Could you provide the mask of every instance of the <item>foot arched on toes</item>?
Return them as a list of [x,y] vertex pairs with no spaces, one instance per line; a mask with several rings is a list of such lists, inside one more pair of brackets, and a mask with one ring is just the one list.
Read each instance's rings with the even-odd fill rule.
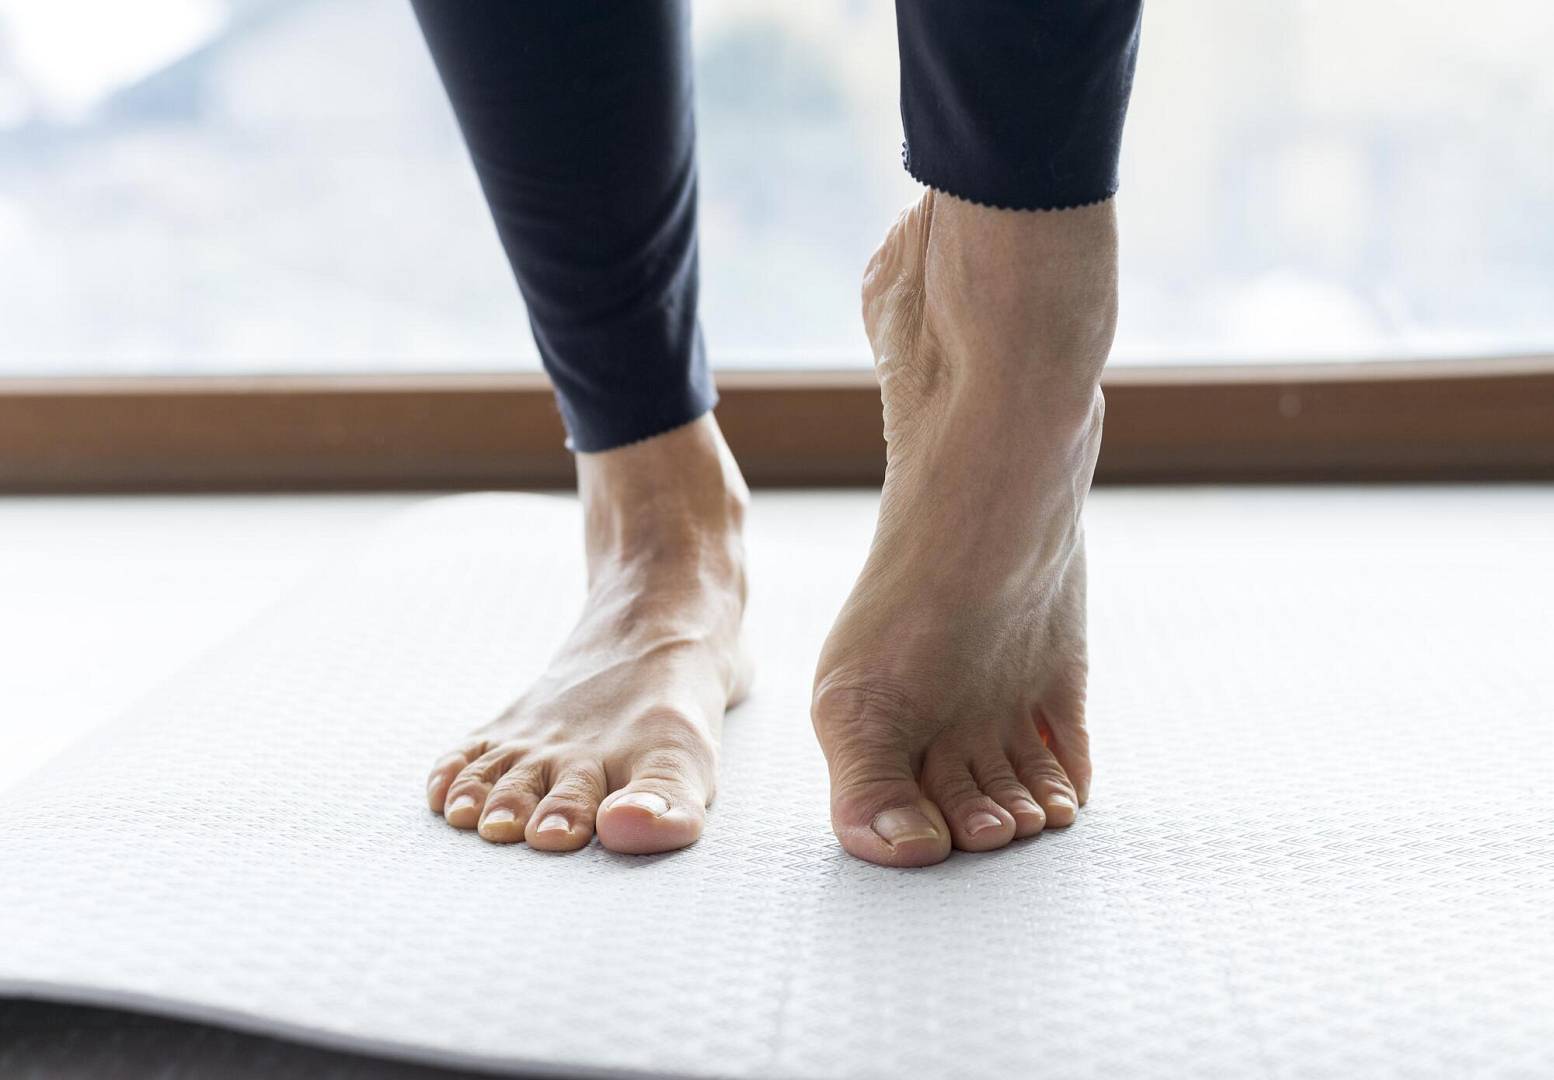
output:
[[[832,768],[833,822],[846,850],[872,861],[903,866],[936,861],[952,848],[988,852],[1041,830],[1070,824],[1090,787],[1090,766],[1083,707],[1086,672],[1083,506],[1099,450],[1105,403],[1098,386],[1116,321],[1116,222],[1111,203],[1039,214],[992,210],[948,196],[929,195],[896,222],[869,265],[862,288],[865,327],[874,350],[886,429],[886,468],[875,535],[865,564],[824,645],[816,683],[815,729]],[[822,693],[841,684],[853,699],[850,715],[829,716]]]

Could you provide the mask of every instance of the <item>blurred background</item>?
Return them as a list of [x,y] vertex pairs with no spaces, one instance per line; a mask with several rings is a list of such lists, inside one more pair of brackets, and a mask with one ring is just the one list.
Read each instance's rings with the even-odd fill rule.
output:
[[[376,0],[0,0],[0,376],[535,371],[538,358],[468,161],[407,3]],[[1527,0],[1348,0],[1339,19],[1332,0],[1150,0],[1123,162],[1124,303],[1117,364],[1486,356],[1551,351],[1554,327],[1554,16]],[[876,241],[917,187],[901,169],[893,4],[888,0],[721,0],[695,5],[703,218],[704,320],[715,364],[725,369],[863,367],[869,362],[855,306],[859,272]]]
[[[1213,841],[1217,870],[1180,897],[1186,917],[1221,890],[1232,911],[1280,893],[1312,941],[1400,943],[1330,971],[1337,994],[1287,996],[1280,947],[1255,918],[1197,968],[1212,978],[1194,1007],[1239,984],[1264,1070],[1307,1071],[1326,1041],[1341,1062],[1362,1041],[1381,1054],[1430,1033],[1447,1074],[1548,1059],[1546,1033],[1524,1023],[1553,981],[1528,965],[1549,847],[1526,797],[1549,731],[1550,669],[1520,659],[1549,652],[1554,483],[1554,443],[1554,7],[1544,0],[1146,0],[1141,56],[1122,160],[1122,308],[1101,477],[1086,509],[1100,703],[1144,701],[1126,654],[1143,611],[1169,612],[1178,647],[1236,660],[1207,667],[1194,692],[1232,702],[1206,737],[1262,755],[1280,730],[1312,744],[1306,774],[1348,746],[1397,783],[1347,786],[1314,805],[1299,768],[1274,783],[1313,813],[1280,816],[1267,800]],[[573,469],[550,398],[538,379],[240,380],[29,381],[30,376],[442,375],[539,371],[527,319],[407,0],[0,0],[0,794],[290,593],[358,561],[383,522],[436,490],[571,485]],[[758,584],[849,571],[867,548],[884,463],[879,404],[856,304],[864,261],[917,186],[901,169],[893,0],[693,0],[699,102],[704,322],[714,364],[725,372],[843,370],[838,378],[726,378],[719,417],[759,490],[751,516]],[[152,1023],[0,1002],[0,1075],[171,1075]],[[288,1075],[327,1067],[188,1024],[214,1075]],[[1414,961],[1404,930],[1374,937],[1376,921],[1431,909],[1470,936],[1457,966]],[[1441,755],[1420,720],[1445,707],[1509,738],[1511,770],[1480,739],[1477,758]],[[1163,897],[1159,861],[1146,843],[1099,866]],[[1265,842],[1237,865],[1238,843],[1303,833],[1282,870]],[[1487,972],[1507,1003],[1503,1024],[1477,1023]],[[1473,794],[1416,829],[1420,808],[1452,789]],[[763,624],[795,651],[820,647],[785,621]],[[1132,728],[1145,752],[1173,734],[1170,724]],[[1191,1073],[1204,1040],[1170,1028]],[[1371,867],[1379,909],[1350,886]],[[1320,862],[1345,878],[1321,901]],[[1453,943],[1445,921],[1425,927],[1440,950]],[[1161,1017],[1126,999],[1127,1017]],[[1480,878],[1458,873],[1478,851]]]

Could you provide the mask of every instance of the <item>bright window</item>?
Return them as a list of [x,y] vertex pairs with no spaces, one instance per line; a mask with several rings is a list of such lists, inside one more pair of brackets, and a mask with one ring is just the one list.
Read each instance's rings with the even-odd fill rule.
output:
[[[445,100],[406,4],[371,0],[0,0],[0,375],[514,370],[538,366],[526,323]],[[1124,307],[1117,362],[1404,357],[1554,351],[1554,15],[1536,0],[1353,0],[1349,1],[1150,0],[1123,170]],[[702,168],[704,319],[715,362],[724,368],[862,366],[868,362],[857,313],[858,273],[881,232],[915,190],[900,168],[893,11],[889,0],[793,4],[773,0],[709,0],[696,6]]]

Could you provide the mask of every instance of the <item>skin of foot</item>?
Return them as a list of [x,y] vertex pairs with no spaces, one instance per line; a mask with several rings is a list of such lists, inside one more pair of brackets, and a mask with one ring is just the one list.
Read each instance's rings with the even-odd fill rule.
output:
[[524,841],[538,850],[561,852],[584,847],[596,832],[603,846],[622,853],[654,853],[688,846],[700,836],[715,787],[717,751],[724,711],[745,695],[752,671],[739,639],[747,588],[741,528],[749,493],[711,415],[663,435],[603,453],[577,455],[589,588],[581,618],[544,673],[511,707],[437,761],[428,779],[427,804],[450,824],[497,844]]
[[1116,221],[1111,201],[1068,211],[994,210],[931,191],[900,217],[867,267],[862,293],[865,325],[874,351],[884,407],[887,465],[877,526],[867,561],[824,646],[817,668],[811,716],[830,771],[832,827],[845,850],[862,859],[889,866],[920,866],[943,861],[952,849],[986,852],[1047,828],[1067,826],[1088,797],[1091,775],[1086,727],[1085,561],[1081,514],[1099,450],[1104,406],[1098,380],[1110,349],[1116,320]]

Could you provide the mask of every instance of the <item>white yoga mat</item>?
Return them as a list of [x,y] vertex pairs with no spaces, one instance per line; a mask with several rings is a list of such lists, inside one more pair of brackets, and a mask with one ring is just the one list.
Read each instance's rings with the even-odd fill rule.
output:
[[559,500],[508,495],[440,499],[403,515],[372,547],[312,584],[131,714],[0,798],[0,995],[118,1005],[418,1061],[509,1072],[712,1077],[1543,1076],[1554,1074],[1554,649],[1549,566],[1447,565],[1363,541],[1314,557],[1215,557],[1167,531],[1140,530],[1132,559],[1097,553],[1093,573],[1095,794],[1074,828],[921,871],[889,871],[844,857],[827,830],[825,772],[806,717],[813,658],[858,564],[838,557],[827,512],[800,529],[756,531],[751,635],[761,665],[754,696],[728,718],[719,798],[701,844],[671,856],[543,855],[452,831],[423,808],[424,773],[444,745],[501,708],[545,662],[581,598],[575,507]]

